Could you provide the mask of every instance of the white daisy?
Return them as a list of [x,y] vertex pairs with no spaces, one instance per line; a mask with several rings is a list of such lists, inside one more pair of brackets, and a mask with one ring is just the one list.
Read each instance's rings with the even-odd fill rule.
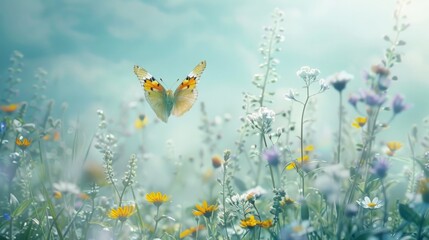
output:
[[369,209],[377,209],[383,206],[383,202],[376,197],[371,201],[369,197],[367,196],[363,199],[365,200],[357,200],[357,203],[364,208]]

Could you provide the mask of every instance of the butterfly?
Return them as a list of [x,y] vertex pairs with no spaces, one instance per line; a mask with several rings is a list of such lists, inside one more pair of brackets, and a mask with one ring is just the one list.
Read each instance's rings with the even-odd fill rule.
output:
[[139,80],[145,92],[145,96],[149,104],[156,114],[158,118],[164,122],[167,122],[170,115],[180,116],[190,110],[196,100],[198,94],[196,88],[198,81],[206,66],[206,61],[201,61],[187,76],[176,89],[173,94],[173,90],[167,90],[147,71],[143,68],[136,65],[134,67],[134,72]]

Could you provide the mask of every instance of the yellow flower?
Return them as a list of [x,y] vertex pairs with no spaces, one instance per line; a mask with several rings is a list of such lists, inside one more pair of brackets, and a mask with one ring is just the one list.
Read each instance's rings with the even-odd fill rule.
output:
[[273,223],[271,219],[266,219],[268,220],[260,221],[259,220],[258,225],[263,228],[267,229],[273,226]]
[[53,193],[53,197],[56,199],[61,199],[62,197],[62,193],[60,191],[56,191]]
[[77,195],[80,199],[85,200],[89,200],[90,198],[90,196],[88,194],[84,193],[80,193]]
[[305,147],[304,150],[306,153],[313,151],[314,151],[314,146],[313,145],[309,145]]
[[19,106],[19,104],[14,103],[16,104],[2,105],[0,106],[0,110],[2,110],[2,111],[7,113],[11,113],[15,111],[16,111]]
[[115,209],[111,209],[108,215],[111,219],[117,219],[123,222],[124,221],[126,220],[135,213],[135,205],[129,205],[127,206],[119,207]]
[[250,215],[249,217],[240,221],[240,227],[245,228],[251,229],[255,227],[257,224],[258,226],[258,222],[253,215]]
[[283,207],[285,205],[287,206],[295,204],[295,200],[293,200],[293,199],[289,197],[285,197],[280,203]]
[[187,229],[186,229],[180,233],[180,239],[184,238],[190,235],[192,235],[192,237],[195,237],[197,232],[205,228],[204,227],[203,225],[202,225],[200,225],[196,227],[191,227]]
[[146,195],[146,200],[150,203],[151,203],[158,207],[169,200],[169,197],[165,194],[160,193],[162,192],[152,192],[147,194]]
[[387,142],[386,144],[389,150],[387,151],[387,155],[391,156],[395,155],[393,154],[402,147],[402,144],[400,142],[394,141],[389,141],[391,142]]
[[17,137],[15,141],[16,145],[22,149],[23,150],[27,148],[27,147],[31,145],[32,141],[33,140],[29,140],[29,139],[22,136],[18,136],[20,137]]
[[147,125],[148,123],[148,119],[144,114],[140,114],[142,115],[139,115],[138,119],[136,119],[135,123],[134,121],[134,125],[136,129],[141,129]]
[[302,166],[302,164],[304,164],[308,162],[310,158],[308,155],[304,155],[301,159],[301,157],[299,157],[296,159],[298,160],[290,163],[286,166],[286,170],[290,170],[296,168],[298,162],[298,166]]
[[359,128],[363,127],[366,123],[367,122],[367,118],[365,117],[359,117],[355,118],[353,123],[352,124],[353,127],[358,128]]
[[195,216],[199,216],[203,215],[203,216],[208,218],[211,217],[212,213],[218,209],[218,206],[214,205],[208,205],[207,201],[204,200],[201,205],[197,204],[195,205],[196,209],[193,210],[194,217]]

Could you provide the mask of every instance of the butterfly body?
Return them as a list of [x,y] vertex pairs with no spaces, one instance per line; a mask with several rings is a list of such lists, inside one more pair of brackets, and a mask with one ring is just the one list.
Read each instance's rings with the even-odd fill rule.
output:
[[134,71],[140,82],[145,92],[145,96],[149,104],[156,114],[158,118],[165,122],[167,122],[170,115],[181,116],[190,109],[196,100],[198,93],[197,95],[196,85],[206,65],[206,61],[201,61],[181,83],[174,92],[171,90],[167,90],[148,72],[144,69],[138,66],[134,66]]

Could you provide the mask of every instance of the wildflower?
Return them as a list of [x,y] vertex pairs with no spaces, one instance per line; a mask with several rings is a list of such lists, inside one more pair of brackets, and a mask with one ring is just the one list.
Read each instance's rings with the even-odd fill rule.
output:
[[53,185],[54,189],[62,193],[68,193],[76,195],[80,193],[78,186],[73,183],[65,182],[61,181],[57,183],[54,183]]
[[150,203],[151,203],[158,207],[169,200],[169,197],[165,194],[160,193],[162,192],[152,192],[147,194],[146,195],[146,200]]
[[380,95],[375,92],[372,90],[367,90],[363,92],[362,93],[363,97],[363,101],[369,106],[373,107],[382,105],[386,100],[385,96],[384,95]]
[[389,87],[391,83],[391,79],[387,77],[380,77],[378,81],[378,89],[381,91],[386,91]]
[[4,212],[3,217],[6,221],[10,221],[12,219],[10,214],[9,213],[5,213]]
[[354,93],[356,94],[351,94],[349,97],[348,101],[355,109],[357,106],[357,102],[362,100],[362,99],[361,95]]
[[260,221],[259,220],[258,225],[263,228],[267,229],[272,227],[273,225],[273,221],[270,219],[266,219],[268,220]]
[[134,123],[134,127],[137,129],[141,129],[145,127],[148,123],[148,119],[146,115],[142,114],[141,113],[137,119],[136,119]]
[[252,125],[254,127],[260,130],[264,133],[267,133],[271,131],[271,126],[275,119],[275,112],[265,107],[262,107],[258,109],[258,111],[248,115],[247,118]]
[[388,147],[387,155],[391,156],[395,155],[393,154],[402,147],[402,144],[399,142],[395,141],[391,141],[386,143],[387,149]]
[[323,92],[329,89],[329,82],[324,79],[321,79],[319,80],[320,90],[318,91]]
[[307,220],[301,222],[295,221],[291,223],[284,228],[280,231],[280,238],[278,239],[287,240],[306,240],[307,238],[307,233],[312,232],[314,228],[310,227],[310,222]]
[[371,68],[372,71],[377,74],[381,76],[388,76],[390,74],[390,70],[387,68],[381,65],[373,65]]
[[364,126],[365,125],[367,121],[367,117],[356,117],[353,122],[352,125],[352,126],[356,128],[360,128]]
[[54,191],[53,196],[55,199],[61,199],[62,197],[62,193],[59,191]]
[[107,185],[106,176],[103,166],[99,163],[94,161],[90,161],[85,165],[84,170],[84,174],[85,178],[91,182],[93,182],[100,186],[104,186]]
[[202,215],[207,218],[211,217],[214,211],[216,211],[218,208],[218,206],[214,205],[208,205],[207,201],[204,200],[201,205],[197,204],[195,205],[196,209],[193,210],[194,217],[195,216],[200,216]]
[[245,199],[250,195],[256,199],[260,198],[261,197],[267,193],[267,191],[263,188],[261,186],[257,186],[255,187],[250,189],[245,192],[243,198]]
[[301,166],[309,161],[310,158],[309,155],[305,155],[302,157],[298,157],[296,161],[291,162],[286,166],[286,170],[290,170],[296,168],[298,163],[298,166]]
[[248,216],[250,217],[244,219],[240,221],[240,227],[244,228],[251,229],[258,225],[258,222],[253,215]]
[[342,71],[343,72],[335,73],[335,74],[328,77],[328,81],[338,92],[342,92],[346,86],[348,82],[354,77],[346,72]]
[[80,199],[85,200],[89,200],[90,198],[90,196],[88,194],[84,193],[80,193],[77,195]]
[[371,172],[378,177],[382,179],[383,178],[387,175],[387,172],[389,167],[389,163],[387,158],[383,156],[376,156],[375,159],[375,161],[371,169]]
[[7,126],[5,121],[1,121],[0,124],[0,135],[4,134],[6,131],[6,126]]
[[34,123],[30,123],[22,124],[22,122],[16,119],[15,118],[12,122],[12,123],[14,130],[15,130],[20,133],[23,132],[27,133],[35,130],[35,125]]
[[180,236],[180,239],[184,238],[190,235],[193,237],[196,237],[196,233],[201,230],[205,228],[204,227],[203,225],[200,225],[196,227],[191,227],[187,229],[186,229],[180,233],[179,238]]
[[396,94],[392,102],[392,104],[393,114],[395,115],[403,111],[408,109],[411,106],[409,105],[404,103],[404,97],[402,95],[398,94]]
[[317,76],[321,73],[320,72],[318,69],[307,67],[309,66],[303,66],[296,73],[298,77],[299,77],[306,82],[307,86],[308,85],[316,80]]
[[272,148],[267,149],[263,152],[263,156],[261,157],[267,161],[269,165],[273,166],[277,166],[280,162],[280,157],[281,155],[279,149],[275,147],[270,147]]
[[369,209],[377,209],[383,206],[383,202],[376,197],[371,201],[369,197],[365,195],[364,200],[357,200],[357,203],[364,208]]
[[128,206],[119,207],[115,209],[111,209],[108,215],[111,219],[117,219],[121,221],[122,222],[126,220],[135,213],[135,205],[126,205]]
[[223,159],[218,155],[214,155],[211,160],[212,160],[212,166],[215,168],[219,168],[223,163]]
[[15,103],[13,104],[6,105],[2,105],[0,106],[0,110],[6,113],[10,113],[14,112],[18,109],[19,105],[20,104]]
[[299,95],[297,92],[292,89],[289,89],[289,91],[286,95],[285,93],[285,99],[288,100],[293,100],[297,101],[296,97]]
[[29,146],[31,145],[32,141],[31,139],[26,138],[21,135],[22,136],[17,137],[15,141],[15,144],[20,148],[23,150],[24,150]]
[[314,151],[314,145],[307,145],[304,149],[305,152],[308,153]]
[[286,197],[279,203],[283,206],[288,206],[292,205],[296,203],[296,201],[289,197]]

